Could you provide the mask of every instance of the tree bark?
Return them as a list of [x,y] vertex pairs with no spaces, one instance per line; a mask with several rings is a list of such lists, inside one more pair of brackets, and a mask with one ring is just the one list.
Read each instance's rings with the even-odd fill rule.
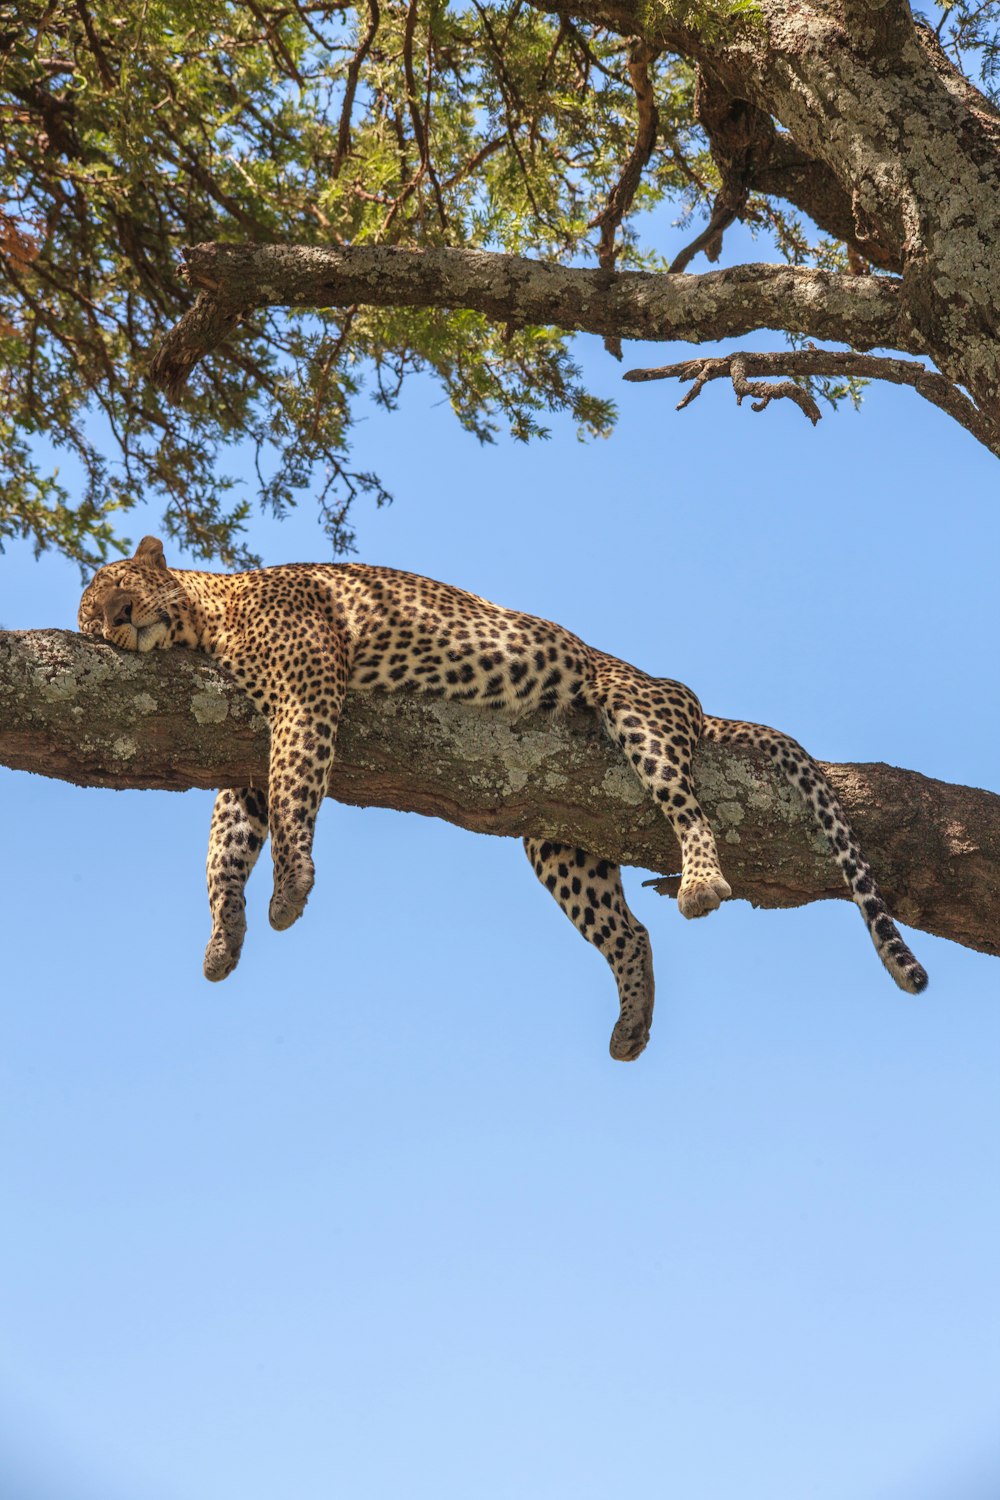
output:
[[[534,716],[516,722],[480,709],[403,694],[350,696],[341,729],[331,796],[339,800],[437,816],[477,832],[507,835],[544,835],[665,874],[678,870],[679,854],[668,825],[590,715]],[[71,632],[0,632],[0,764],[85,785],[179,790],[266,783],[268,729],[246,699],[207,658],[192,652],[129,654]],[[987,953],[1000,954],[1000,797],[880,764],[824,766],[876,870],[890,910],[903,922]],[[839,874],[794,792],[763,762],[744,751],[703,744],[695,761],[699,794],[718,836],[722,863],[735,895],[767,908],[847,895]],[[677,882],[668,878],[658,888],[673,892]]]
[[849,342],[864,349],[881,344],[919,354],[925,346],[909,325],[895,281],[881,276],[846,277],[815,269],[754,264],[693,276],[568,268],[513,255],[470,249],[436,248],[414,251],[385,246],[334,248],[211,243],[184,249],[184,275],[201,292],[193,307],[166,337],[152,361],[151,378],[176,399],[194,365],[230,334],[246,311],[263,306],[330,307],[360,303],[376,306],[426,306],[472,310],[503,323],[545,325],[621,338],[702,342],[768,328],[808,333],[811,337]]

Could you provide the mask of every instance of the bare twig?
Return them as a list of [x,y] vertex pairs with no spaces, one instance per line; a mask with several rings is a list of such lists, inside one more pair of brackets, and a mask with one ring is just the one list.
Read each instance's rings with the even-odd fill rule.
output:
[[[739,403],[745,394],[759,397],[752,409],[761,410],[773,399],[784,397],[794,400],[814,424],[821,415],[813,399],[792,381],[809,377],[858,378],[876,379],[912,387],[917,393],[955,419],[992,452],[1000,457],[1000,434],[984,414],[953,382],[916,361],[811,348],[800,351],[765,353],[740,353],[719,357],[705,357],[654,368],[630,370],[622,378],[634,382],[674,378],[695,383],[678,404],[679,411],[691,403],[710,380],[730,377]],[[778,375],[792,377],[769,387],[752,378]]]
[[491,139],[482,146],[465,162],[442,183],[442,189],[448,191],[472,175],[484,161],[508,144],[508,137],[506,133],[502,136]]
[[[601,232],[597,259],[602,268],[613,272],[617,253],[615,242],[616,232],[631,205],[643,171],[655,146],[658,124],[658,112],[649,73],[649,65],[659,53],[642,41],[635,41],[628,62],[629,75],[636,98],[638,113],[637,137],[617,183],[612,190],[606,207],[591,220],[589,227],[600,227]],[[621,339],[607,336],[604,341],[605,347],[617,360],[622,358]]]
[[748,192],[744,189],[734,195],[724,191],[717,196],[708,225],[696,238],[675,257],[669,268],[671,274],[681,274],[693,258],[704,248],[710,261],[717,259],[723,231],[741,214],[746,202]]
[[336,178],[350,149],[350,129],[354,103],[361,67],[372,45],[378,30],[380,19],[378,0],[368,0],[369,20],[367,29],[348,66],[336,149],[331,169],[331,175]]
[[658,114],[649,73],[649,65],[659,54],[643,42],[637,41],[632,50],[628,64],[629,75],[635,93],[638,111],[638,126],[636,140],[618,181],[610,193],[607,205],[590,222],[589,227],[601,227],[598,261],[602,268],[613,270],[616,258],[615,233],[629,209],[641,179],[642,170],[648,161],[655,145],[658,123]]
[[413,44],[418,13],[417,0],[409,0],[404,33],[403,59],[409,109],[414,137],[419,151],[420,165],[418,176],[426,174],[432,186],[442,229],[447,229],[447,217],[439,183],[431,159],[427,125],[427,121],[422,113],[413,61]]
[[756,412],[764,411],[772,399],[788,398],[796,403],[814,426],[820,419],[821,414],[814,399],[806,389],[791,380],[778,381],[772,384],[766,384],[760,380],[751,380],[748,375],[746,355],[736,354],[731,359],[730,375],[738,406],[746,395],[759,398],[752,402],[752,410]]

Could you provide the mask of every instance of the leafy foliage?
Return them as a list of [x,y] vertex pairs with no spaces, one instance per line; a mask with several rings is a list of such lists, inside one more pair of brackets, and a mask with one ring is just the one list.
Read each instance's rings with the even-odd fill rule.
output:
[[[139,499],[161,503],[164,530],[199,557],[249,562],[241,534],[253,497],[224,471],[237,443],[254,448],[259,502],[279,516],[308,493],[335,550],[351,546],[350,507],[358,495],[387,500],[379,477],[352,459],[353,419],[364,394],[391,408],[410,372],[424,370],[441,385],[462,424],[484,442],[504,427],[523,441],[544,434],[550,413],[570,413],[584,436],[608,432],[614,407],[585,391],[566,336],[542,328],[503,330],[472,314],[349,307],[328,312],[261,312],[195,374],[181,408],[171,406],[144,379],[151,353],[192,299],[176,270],[181,245],[213,240],[323,244],[469,245],[580,263],[600,255],[603,264],[665,269],[667,261],[639,236],[651,210],[667,201],[681,218],[710,209],[720,181],[694,118],[694,80],[689,62],[666,53],[645,58],[657,112],[653,153],[623,195],[624,171],[640,130],[633,56],[621,37],[540,12],[519,0],[361,0],[360,6],[301,0],[20,0],[16,22],[0,33],[0,540],[19,534],[88,563],[125,544],[119,529]],[[760,198],[746,213],[793,261],[830,264],[837,248],[809,245],[796,219]],[[668,0],[690,26],[754,25],[752,0]],[[985,48],[986,7],[950,7],[954,45]],[[76,494],[57,472],[62,453],[85,478]]]
[[969,76],[976,77],[983,90],[996,102],[1000,97],[1000,3],[996,0],[988,0],[984,3],[970,3],[966,0],[945,0],[935,8],[938,14],[935,30],[938,38],[958,67]]
[[[562,336],[534,328],[506,334],[475,317],[348,308],[331,313],[261,315],[200,372],[181,411],[168,405],[143,379],[150,353],[191,299],[176,271],[179,246],[206,240],[478,245],[569,259],[587,254],[598,214],[632,145],[634,108],[622,45],[513,5],[371,2],[359,11],[325,4],[191,0],[22,0],[18,26],[0,34],[0,330],[4,359],[0,411],[0,537],[23,534],[87,562],[105,556],[128,509],[143,497],[163,500],[165,530],[202,557],[247,560],[240,536],[249,498],[221,475],[227,448],[248,437],[256,451],[261,501],[279,515],[309,490],[335,549],[350,546],[349,506],[358,493],[387,499],[378,477],[350,463],[352,413],[363,386],[391,406],[408,371],[427,369],[441,383],[464,426],[486,441],[504,424],[523,440],[543,433],[546,413],[568,410],[585,433],[607,432],[612,406],[587,394]],[[689,69],[670,61],[658,71],[664,134],[635,203],[643,208],[696,179]],[[75,495],[39,458],[41,440],[74,456],[86,477],[82,495]],[[631,264],[647,263],[628,229],[620,252]]]

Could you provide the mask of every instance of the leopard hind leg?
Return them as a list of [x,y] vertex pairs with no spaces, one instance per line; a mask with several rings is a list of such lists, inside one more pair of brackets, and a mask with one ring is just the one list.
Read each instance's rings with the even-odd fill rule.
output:
[[686,686],[670,680],[652,678],[609,657],[596,677],[596,700],[606,732],[622,751],[637,777],[651,794],[671,824],[681,850],[682,876],[678,894],[678,907],[685,918],[701,917],[718,908],[732,893],[721,868],[714,836],[694,790],[692,755],[701,735],[702,713],[697,697]]
[[630,910],[623,894],[619,865],[551,840],[524,839],[524,848],[536,875],[583,936],[602,953],[613,972],[619,991],[620,1015],[611,1036],[610,1053],[615,1060],[630,1061],[639,1056],[649,1040],[654,1001],[654,985],[651,950],[647,931]]
[[267,795],[260,789],[243,788],[220,790],[214,805],[210,829],[207,863],[207,879],[213,930],[204,955],[204,976],[211,981],[221,981],[237,967],[246,931],[245,904],[245,886],[268,835]]
[[276,673],[275,683],[279,701],[269,714],[271,737],[269,764],[268,800],[274,887],[268,915],[272,927],[280,932],[290,927],[302,914],[315,880],[312,850],[316,818],[332,774],[338,728],[350,671],[350,646],[344,634],[315,618],[298,621],[300,650]]
[[927,973],[906,944],[890,916],[867,859],[832,786],[811,756],[792,738],[768,727],[746,722],[721,719],[705,715],[703,737],[708,741],[743,745],[763,751],[800,795],[812,814],[815,825],[824,836],[866,924],[879,957],[899,988],[915,995],[927,988]]

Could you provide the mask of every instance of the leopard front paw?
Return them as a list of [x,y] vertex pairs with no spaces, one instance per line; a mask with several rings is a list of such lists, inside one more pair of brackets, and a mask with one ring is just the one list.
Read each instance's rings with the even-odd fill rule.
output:
[[217,983],[227,977],[238,965],[242,944],[232,944],[227,934],[221,932],[213,933],[205,951],[203,969],[206,979]]
[[718,908],[722,901],[730,897],[732,893],[729,883],[720,875],[702,876],[682,881],[678,894],[678,906],[682,915],[689,919],[701,917]]
[[636,1059],[644,1050],[649,1040],[650,1032],[648,1023],[643,1020],[623,1019],[616,1024],[612,1033],[609,1050],[612,1058],[618,1061],[631,1061]]
[[276,880],[274,892],[269,906],[269,918],[272,928],[279,931],[287,930],[302,914],[314,882],[314,871],[310,860],[308,867],[280,881]]
[[213,982],[221,981],[231,973],[238,964],[246,931],[246,922],[242,902],[237,909],[233,903],[228,903],[218,925],[214,930],[205,951],[203,969],[206,979]]

